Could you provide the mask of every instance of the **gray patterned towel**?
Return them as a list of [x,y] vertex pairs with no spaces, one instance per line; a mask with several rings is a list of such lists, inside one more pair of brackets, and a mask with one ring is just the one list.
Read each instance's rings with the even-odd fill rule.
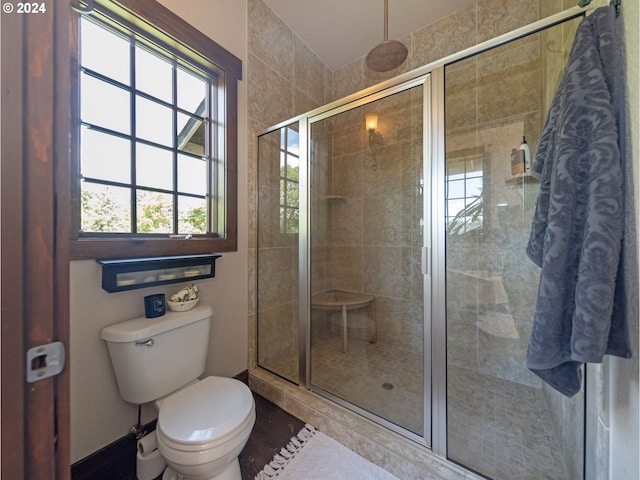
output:
[[631,355],[624,315],[613,315],[614,310],[625,312],[618,304],[622,285],[616,285],[620,262],[624,222],[624,180],[618,133],[623,115],[623,103],[620,99],[622,75],[614,7],[602,7],[584,19],[579,26],[564,74],[548,115],[532,170],[541,183],[527,254],[542,269],[532,331],[526,358],[527,367],[564,395],[573,396],[581,389],[580,365],[585,362],[601,362],[605,353],[626,357]]

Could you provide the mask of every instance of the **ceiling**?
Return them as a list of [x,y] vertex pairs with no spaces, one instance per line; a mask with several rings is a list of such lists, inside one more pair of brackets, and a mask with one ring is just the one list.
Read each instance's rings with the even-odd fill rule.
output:
[[[366,55],[373,47],[384,40],[384,0],[264,0],[270,7],[332,71]],[[388,27],[390,40],[397,40],[416,30],[475,2],[475,0],[389,0]]]

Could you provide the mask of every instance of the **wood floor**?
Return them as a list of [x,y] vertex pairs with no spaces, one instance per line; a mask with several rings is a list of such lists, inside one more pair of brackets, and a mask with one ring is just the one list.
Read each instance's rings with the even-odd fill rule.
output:
[[264,398],[254,393],[256,405],[256,422],[246,446],[239,456],[240,466],[243,480],[253,480],[256,474],[261,471],[263,467],[273,459],[274,454],[278,453],[289,441],[293,437],[304,427],[305,423],[280,408]]
[[[254,393],[256,408],[256,421],[248,442],[239,457],[239,461],[243,480],[253,480],[255,476],[291,438],[299,432],[304,426],[304,422],[289,414],[271,402]],[[103,450],[77,463],[72,466],[72,480],[136,480],[135,466],[136,444],[135,439],[127,439]]]

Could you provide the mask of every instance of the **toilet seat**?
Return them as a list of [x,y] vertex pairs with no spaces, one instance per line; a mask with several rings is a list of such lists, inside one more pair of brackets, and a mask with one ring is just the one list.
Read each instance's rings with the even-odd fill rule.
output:
[[157,426],[157,433],[164,445],[173,450],[187,452],[208,450],[224,444],[252,426],[255,418],[253,397],[249,388],[243,383],[235,379],[211,376],[189,386],[163,399],[160,405]]

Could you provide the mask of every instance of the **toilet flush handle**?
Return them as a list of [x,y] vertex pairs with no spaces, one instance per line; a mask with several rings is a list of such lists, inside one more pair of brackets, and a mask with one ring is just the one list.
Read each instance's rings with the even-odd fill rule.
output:
[[136,341],[135,344],[137,346],[145,346],[149,347],[153,346],[155,342],[154,341],[153,339],[148,339],[150,340],[142,341]]

